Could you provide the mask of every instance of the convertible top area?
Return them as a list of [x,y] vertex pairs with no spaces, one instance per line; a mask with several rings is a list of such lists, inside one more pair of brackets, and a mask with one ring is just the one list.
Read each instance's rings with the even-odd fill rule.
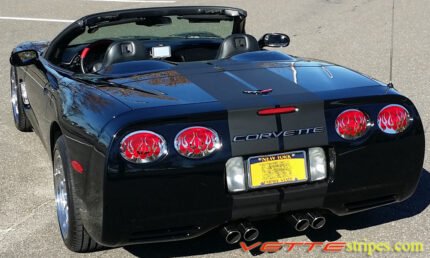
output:
[[190,16],[189,19],[200,20],[207,20],[213,17],[220,19],[226,18],[231,18],[235,21],[231,33],[244,33],[245,21],[247,14],[244,10],[236,8],[212,6],[186,6],[184,7],[173,7],[151,8],[133,9],[112,11],[94,14],[83,17],[79,19],[67,27],[56,37],[52,40],[44,55],[46,59],[54,63],[58,63],[64,50],[71,41],[80,35],[84,33],[89,29],[93,29],[99,26],[105,26],[108,24],[117,24],[129,21],[135,22],[137,19],[141,19],[149,17],[158,17],[175,15],[176,16]]

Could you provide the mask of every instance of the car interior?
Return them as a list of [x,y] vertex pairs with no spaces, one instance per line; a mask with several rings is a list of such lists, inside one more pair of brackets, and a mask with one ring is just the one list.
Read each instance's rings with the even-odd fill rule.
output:
[[[75,72],[90,73],[97,73],[107,69],[114,64],[133,61],[150,60],[162,60],[173,63],[226,59],[238,54],[262,50],[256,38],[247,34],[232,34],[224,39],[220,38],[193,38],[169,40],[158,39],[152,40],[141,40],[137,39],[117,40],[103,39],[87,44],[67,47],[63,53],[60,66]],[[154,52],[162,48],[166,51],[165,55],[155,55]]]

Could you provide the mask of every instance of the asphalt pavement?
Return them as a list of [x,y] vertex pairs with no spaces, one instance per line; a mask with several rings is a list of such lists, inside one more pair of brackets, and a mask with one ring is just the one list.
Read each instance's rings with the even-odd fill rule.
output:
[[[239,7],[248,11],[247,32],[259,37],[266,32],[283,32],[291,36],[291,46],[282,50],[289,54],[326,60],[352,68],[385,82],[389,81],[392,16],[392,0],[278,0],[274,1],[242,0],[218,1],[177,0],[167,1],[109,1],[23,0],[19,1],[2,0],[0,4],[0,111],[0,256],[5,257],[70,257],[84,256],[127,257],[137,256],[148,257],[196,256],[201,257],[226,257],[253,256],[242,251],[238,245],[229,246],[214,232],[194,240],[173,243],[144,245],[106,250],[90,254],[80,255],[68,251],[62,242],[56,220],[51,165],[46,152],[36,134],[18,132],[14,127],[10,103],[9,56],[12,49],[18,42],[33,40],[50,40],[66,26],[68,20],[73,20],[90,13],[116,9],[176,5],[223,5]],[[426,158],[421,179],[415,194],[405,202],[345,217],[329,217],[327,226],[319,231],[295,232],[283,221],[273,221],[258,223],[261,230],[260,241],[362,241],[395,243],[399,241],[423,242],[425,252],[417,254],[374,254],[380,257],[429,257],[430,243],[430,159]],[[430,97],[430,0],[395,0],[394,21],[393,76],[392,80],[396,88],[411,99],[417,106],[426,129],[426,152],[430,152],[430,109],[428,105]],[[267,256],[276,257],[319,257],[324,256],[363,257],[367,254],[328,254],[318,251],[307,253],[302,250],[289,253],[282,251]],[[55,19],[35,22],[34,18]]]

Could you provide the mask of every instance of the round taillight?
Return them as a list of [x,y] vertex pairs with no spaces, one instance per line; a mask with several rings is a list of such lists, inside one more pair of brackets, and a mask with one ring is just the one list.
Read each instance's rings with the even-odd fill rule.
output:
[[402,132],[406,130],[412,120],[407,109],[402,106],[392,104],[394,105],[389,105],[385,107],[379,112],[378,117],[378,125],[381,130],[385,133],[390,134],[397,134]]
[[220,149],[222,145],[219,138],[218,134],[214,130],[204,127],[189,127],[179,132],[175,138],[174,143],[175,148],[179,154],[185,157],[194,159],[203,158],[208,156],[214,152],[215,150]]
[[128,161],[135,163],[147,163],[155,161],[166,155],[167,155],[167,149],[166,142],[163,137],[153,132],[149,131],[136,131],[125,136],[121,143],[120,150],[122,157]]
[[361,137],[366,133],[368,129],[371,124],[367,115],[363,112],[359,110],[355,109],[350,109],[340,113],[335,122],[336,133],[337,131],[338,135],[345,139],[352,140],[357,139]]

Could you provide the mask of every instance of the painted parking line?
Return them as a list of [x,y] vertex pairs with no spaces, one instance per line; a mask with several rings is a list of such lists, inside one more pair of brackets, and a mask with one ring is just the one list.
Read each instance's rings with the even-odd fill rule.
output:
[[38,18],[22,17],[10,17],[0,16],[0,20],[14,20],[29,21],[33,21],[50,22],[68,23],[71,23],[75,21],[73,20],[55,19]]
[[176,1],[170,0],[88,0],[86,1],[101,2],[115,2],[132,3],[176,3]]

